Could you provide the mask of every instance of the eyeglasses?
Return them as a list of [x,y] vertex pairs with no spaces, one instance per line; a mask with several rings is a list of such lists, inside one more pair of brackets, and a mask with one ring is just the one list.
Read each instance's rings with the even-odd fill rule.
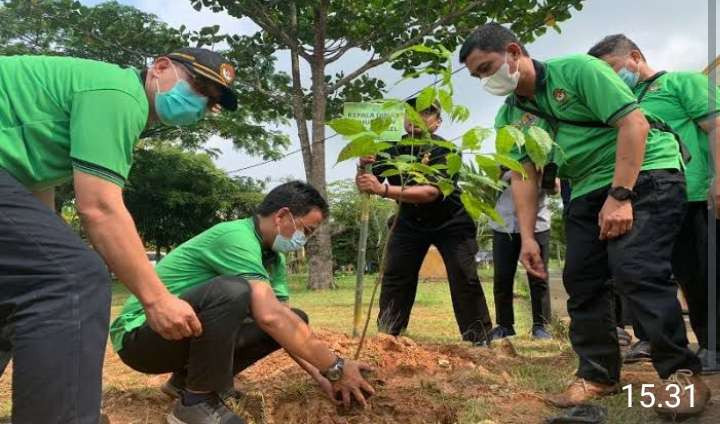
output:
[[184,64],[180,62],[173,62],[176,64],[180,65],[189,79],[188,81],[193,89],[198,93],[204,96],[208,99],[207,109],[212,109],[219,104],[221,93],[216,84],[208,79],[197,76]]

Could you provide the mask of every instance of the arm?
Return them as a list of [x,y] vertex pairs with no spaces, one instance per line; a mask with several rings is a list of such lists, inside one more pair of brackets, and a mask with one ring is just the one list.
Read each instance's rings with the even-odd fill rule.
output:
[[[256,280],[251,282],[251,313],[260,328],[268,334],[286,350],[292,356],[308,362],[312,366],[320,370],[326,370],[334,364],[337,357],[326,345],[314,335],[308,325],[287,307],[278,301],[270,285],[265,282]],[[363,391],[372,395],[374,391],[361,375],[360,370],[371,368],[357,362],[348,360],[345,364],[342,378],[333,384],[335,392],[341,391],[345,406],[349,406],[351,393],[364,407],[366,403]]]
[[[616,121],[615,125],[618,129],[615,171],[611,187],[623,187],[633,190],[644,159],[646,141],[649,130],[649,125],[642,111],[636,109]],[[619,237],[629,232],[633,224],[633,212],[631,200],[619,201],[609,196],[606,201],[598,217],[598,224],[600,228],[600,239],[611,239]]]
[[702,129],[711,136],[708,141],[711,143],[710,150],[714,152],[714,160],[715,178],[711,190],[710,196],[714,196],[714,202],[716,210],[716,215],[720,220],[720,177],[719,179],[720,171],[720,117],[713,117],[715,118],[703,120],[699,125]]
[[191,306],[187,303],[170,294],[155,272],[146,256],[144,248],[131,217],[124,204],[120,187],[108,181],[76,170],[74,176],[74,183],[78,213],[93,245],[111,269],[144,306],[150,326],[165,338],[178,339],[201,334],[201,325]]
[[524,179],[522,175],[516,172],[512,173],[511,187],[515,209],[521,234],[521,246],[520,261],[529,273],[539,278],[545,279],[547,276],[539,245],[535,238],[535,228],[538,211],[538,186],[539,176],[534,164],[527,162],[523,163],[528,179]]
[[51,186],[51,188],[41,191],[31,192],[36,197],[53,211],[55,211],[55,188]]
[[417,185],[409,186],[387,185],[387,195],[386,192],[386,186],[379,182],[376,176],[366,173],[359,173],[356,178],[356,184],[361,192],[378,195],[384,197],[403,202],[419,204],[435,202],[441,195],[440,189],[432,185]]

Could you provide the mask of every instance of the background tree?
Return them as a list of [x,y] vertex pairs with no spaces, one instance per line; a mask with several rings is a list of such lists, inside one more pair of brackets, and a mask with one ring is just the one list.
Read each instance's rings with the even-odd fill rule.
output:
[[[238,19],[249,18],[261,28],[257,33],[247,36],[227,36],[232,58],[240,65],[239,78],[248,83],[239,90],[246,91],[251,98],[262,96],[292,107],[277,110],[292,118],[297,127],[307,180],[326,195],[325,156],[325,121],[338,115],[343,102],[381,98],[385,90],[385,82],[365,75],[371,69],[395,59],[393,67],[412,77],[418,69],[434,66],[437,56],[418,53],[397,58],[396,53],[415,44],[435,45],[440,43],[452,51],[471,29],[492,19],[502,22],[512,22],[511,28],[526,42],[545,32],[546,28],[570,17],[569,8],[579,9],[582,0],[428,0],[422,1],[400,0],[303,0],[281,1],[231,0],[189,0],[197,10],[207,7],[216,12],[225,11]],[[332,264],[330,232],[324,227],[308,246],[310,257],[309,287],[325,288],[332,286]],[[371,57],[356,69],[329,76],[326,70],[328,65],[339,60],[351,50],[365,51]],[[274,53],[279,50],[289,51],[291,60],[291,75],[274,70]],[[310,68],[309,78],[302,76],[301,60]]]
[[138,231],[146,242],[153,244],[158,252],[162,249],[167,251],[219,222],[249,215],[262,198],[262,193],[256,190],[264,187],[264,183],[248,180],[233,180],[215,166],[208,154],[188,152],[171,145],[145,143],[136,150],[135,163],[129,176],[124,195],[125,203],[135,220]]

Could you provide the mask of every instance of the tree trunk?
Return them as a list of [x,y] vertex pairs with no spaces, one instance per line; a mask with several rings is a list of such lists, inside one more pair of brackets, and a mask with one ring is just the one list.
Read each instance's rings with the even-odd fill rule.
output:
[[[322,0],[314,10],[315,26],[315,34],[314,53],[311,64],[312,74],[312,96],[313,100],[312,109],[312,156],[309,182],[327,199],[325,167],[325,119],[327,103],[326,99],[325,64],[326,17],[328,5],[328,0]],[[318,233],[308,245],[309,261],[309,278],[308,287],[312,289],[324,289],[334,287],[331,237],[328,225],[323,225],[318,229]]]
[[[309,183],[312,179],[312,150],[307,125],[304,107],[304,95],[303,91],[300,71],[299,54],[298,48],[290,47],[291,57],[292,97],[292,108],[298,132],[298,137],[300,142],[306,178]],[[294,2],[289,2],[290,11],[291,29],[294,37],[297,31],[297,10]]]

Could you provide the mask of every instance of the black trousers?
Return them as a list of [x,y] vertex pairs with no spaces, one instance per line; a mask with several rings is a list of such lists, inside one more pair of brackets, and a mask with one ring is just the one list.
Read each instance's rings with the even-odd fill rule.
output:
[[[521,241],[520,234],[512,234],[493,231],[494,294],[496,313],[496,323],[507,328],[513,327],[514,323],[513,298],[514,281],[521,248]],[[528,274],[528,281],[530,292],[533,322],[533,326],[543,326],[549,322],[551,315],[551,310],[548,281]],[[550,230],[534,234],[540,247],[542,257],[547,270],[549,257]]]
[[610,280],[612,274],[617,291],[623,296],[634,315],[642,324],[651,344],[653,365],[662,379],[679,369],[689,369],[695,372],[700,372],[700,360],[689,349],[680,307],[676,297],[677,288],[671,281],[671,264],[672,248],[686,209],[684,176],[680,172],[660,170],[640,173],[635,189],[639,197],[633,202],[634,220],[632,231],[619,238],[609,241],[599,240],[598,215],[607,197],[607,187],[572,200],[566,212],[567,255],[564,276],[564,284],[569,296],[567,307],[571,319],[570,330],[571,343],[579,358],[577,376],[595,382],[610,384],[619,382],[621,361],[613,312],[613,292]]
[[[708,292],[708,220],[709,210],[706,202],[689,202],[685,216],[673,250],[672,266],[674,275],[684,292],[688,305],[688,309],[691,326],[701,348],[709,349],[709,328],[710,318],[708,314],[709,297]],[[647,336],[640,323],[633,318],[632,323],[636,337],[642,340],[647,340]],[[716,325],[716,350],[720,350],[720,326]],[[720,270],[720,250],[716,249],[715,268]],[[716,220],[716,240],[720,240],[720,221]],[[716,305],[720,305],[720,291],[716,290]],[[633,311],[628,311],[631,318]],[[717,314],[713,319],[717,321]]]
[[378,326],[381,331],[394,335],[398,335],[407,328],[416,293],[419,271],[430,245],[435,245],[441,254],[447,271],[455,316],[463,340],[474,341],[484,341],[492,325],[484,293],[477,274],[475,258],[478,248],[475,237],[476,229],[474,221],[463,211],[441,227],[427,228],[400,215],[396,228],[389,241],[384,275],[381,286]]
[[[709,268],[708,255],[708,220],[709,210],[706,202],[690,202],[673,253],[673,273],[684,290],[688,304],[688,310],[691,326],[701,347],[708,349],[709,325],[708,307],[709,303],[708,288],[708,272]],[[715,327],[716,335],[716,350],[720,350],[720,327],[716,323]],[[715,263],[716,274],[720,269],[720,249],[716,248]],[[716,219],[716,240],[720,240],[720,221]],[[720,305],[720,291],[716,290],[716,305]],[[717,314],[713,319],[717,322]]]
[[[279,349],[280,345],[266,333],[261,330],[250,314],[250,287],[247,281],[239,277],[223,276],[211,280],[189,290],[180,297],[192,305],[203,326],[203,333],[200,337],[180,340],[166,340],[156,333],[146,324],[126,334],[123,340],[123,348],[118,354],[125,364],[138,371],[149,374],[176,373],[184,380],[185,386],[195,391],[207,391],[221,393],[233,387],[233,376],[260,359]],[[302,310],[292,310],[307,323],[308,317]]]
[[4,324],[4,349],[11,348],[13,359],[12,422],[16,424],[59,423],[98,424],[100,417],[102,369],[109,325],[110,305],[110,283],[107,268],[99,256],[86,245],[72,229],[6,172],[0,170],[0,323]]

